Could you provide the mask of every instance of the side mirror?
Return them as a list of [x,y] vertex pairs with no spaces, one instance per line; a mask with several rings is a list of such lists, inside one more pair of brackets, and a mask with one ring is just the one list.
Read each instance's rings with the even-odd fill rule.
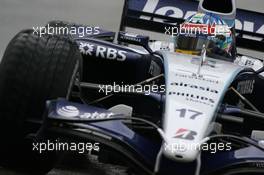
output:
[[255,72],[258,74],[260,74],[264,72],[264,66]]
[[120,42],[122,42],[135,45],[141,46],[145,48],[149,53],[153,53],[154,52],[150,49],[149,44],[149,37],[147,36],[134,34],[120,31],[118,34],[118,36],[117,40]]
[[260,74],[264,72],[264,65],[263,61],[260,60],[260,59],[249,56],[240,56],[242,57],[238,57],[235,61],[235,63],[241,66],[244,66],[252,68],[254,71],[255,69],[256,74]]

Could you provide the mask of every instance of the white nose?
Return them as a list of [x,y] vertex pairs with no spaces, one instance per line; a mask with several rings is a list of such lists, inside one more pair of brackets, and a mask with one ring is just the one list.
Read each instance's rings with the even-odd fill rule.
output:
[[176,142],[174,142],[169,143],[164,143],[163,146],[163,154],[168,158],[172,160],[178,161],[181,162],[191,162],[195,160],[196,159],[199,152],[199,150],[197,147],[193,146],[189,146],[185,143]]

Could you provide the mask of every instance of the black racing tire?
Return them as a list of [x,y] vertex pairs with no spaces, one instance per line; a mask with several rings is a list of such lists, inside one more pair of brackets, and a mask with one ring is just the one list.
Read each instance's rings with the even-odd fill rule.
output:
[[263,168],[264,162],[262,161],[255,161],[257,162],[249,163],[246,165],[235,165],[232,167],[228,167],[223,170],[221,170],[218,172],[214,172],[209,174],[212,175],[262,175],[264,174],[264,170]]
[[65,21],[59,20],[51,20],[53,21],[49,21],[46,25],[46,28],[49,24],[49,26],[54,27],[69,27],[81,25],[82,24],[78,24]]
[[50,99],[55,99],[60,97],[64,98],[68,98],[74,81],[74,75],[78,72],[78,68],[80,63],[81,57],[77,44],[68,36],[55,36],[47,35],[43,37],[36,36],[32,30],[24,30],[19,33],[12,39],[7,47],[0,65],[0,155],[1,166],[6,166],[27,172],[27,174],[41,174],[46,173],[52,169],[56,158],[56,154],[48,152],[41,154],[34,152],[32,143],[39,139],[34,136],[41,126],[40,124],[30,128],[27,122],[30,118],[37,123],[41,123],[43,114],[45,110],[46,101]]

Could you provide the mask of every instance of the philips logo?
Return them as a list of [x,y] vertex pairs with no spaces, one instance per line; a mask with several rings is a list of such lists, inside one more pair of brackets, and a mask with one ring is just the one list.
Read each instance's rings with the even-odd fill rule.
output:
[[126,60],[126,54],[127,52],[122,50],[118,50],[113,48],[101,46],[99,45],[96,46],[96,45],[90,43],[80,42],[79,48],[81,53],[85,55],[93,56],[98,57],[99,57],[111,60],[124,61]]
[[170,92],[167,94],[171,95],[175,95],[180,97],[184,97],[187,101],[190,101],[203,104],[211,106],[213,106],[213,105],[215,102],[216,101],[212,98],[204,96],[189,93],[181,92]]

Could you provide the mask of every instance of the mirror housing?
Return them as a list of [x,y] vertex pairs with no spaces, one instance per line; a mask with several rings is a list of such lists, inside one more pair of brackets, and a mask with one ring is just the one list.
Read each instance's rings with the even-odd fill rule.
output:
[[149,44],[149,37],[147,36],[134,34],[121,31],[118,34],[118,38],[116,39],[120,42],[124,42],[124,43],[136,45],[144,47],[148,52],[152,53],[154,52],[150,49]]

